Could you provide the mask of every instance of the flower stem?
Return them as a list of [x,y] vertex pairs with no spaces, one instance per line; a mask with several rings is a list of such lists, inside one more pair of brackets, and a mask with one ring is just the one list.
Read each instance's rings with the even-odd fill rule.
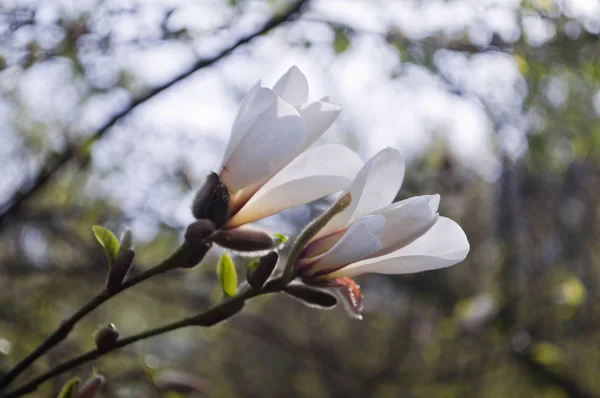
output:
[[185,255],[183,245],[173,253],[169,258],[149,269],[124,281],[120,287],[110,294],[104,289],[85,304],[70,317],[62,321],[58,327],[35,349],[18,363],[0,379],[0,390],[5,388],[26,369],[40,357],[64,340],[79,321],[102,304],[123,291],[161,273],[177,268],[179,260]]
[[262,290],[255,290],[251,289],[241,292],[227,300],[223,301],[218,304],[199,314],[128,337],[119,340],[112,346],[108,349],[101,350],[95,349],[57,365],[52,369],[12,391],[0,396],[0,398],[15,398],[34,391],[39,385],[48,380],[83,364],[94,360],[108,353],[142,340],[182,328],[192,326],[200,326],[209,327],[229,318],[238,312],[243,306],[246,300],[260,295],[277,292],[281,290],[278,283],[265,286]]

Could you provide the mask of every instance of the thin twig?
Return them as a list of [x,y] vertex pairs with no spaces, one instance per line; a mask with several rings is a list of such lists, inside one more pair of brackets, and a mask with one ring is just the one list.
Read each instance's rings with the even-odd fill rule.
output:
[[83,364],[92,361],[109,352],[114,351],[139,341],[155,336],[186,327],[195,326],[208,327],[225,320],[237,313],[242,307],[245,301],[249,299],[260,295],[278,292],[281,288],[282,284],[273,283],[265,285],[262,290],[246,290],[231,298],[222,302],[199,314],[153,329],[119,340],[112,347],[103,350],[95,349],[65,362],[59,364],[47,372],[28,382],[22,386],[4,395],[0,395],[0,398],[15,398],[34,391],[39,385],[48,380]]
[[70,317],[62,321],[58,328],[40,344],[37,348],[24,358],[0,379],[0,389],[4,388],[8,385],[20,374],[32,364],[32,363],[66,338],[77,323],[84,317],[99,306],[108,300],[121,292],[146,280],[154,276],[179,267],[178,261],[182,258],[183,251],[182,246],[167,259],[155,266],[147,270],[124,281],[122,285],[111,294],[105,289],[99,293],[89,301]]
[[[137,107],[167,89],[201,69],[210,66],[228,55],[238,48],[250,42],[255,38],[266,33],[291,19],[302,7],[309,0],[299,0],[286,11],[272,18],[259,29],[252,33],[244,36],[215,56],[207,59],[199,60],[187,70],[169,81],[153,89],[144,95],[133,100],[129,106],[117,113],[79,146],[76,148],[86,148],[91,144],[102,138],[111,127]],[[18,212],[25,201],[36,193],[61,169],[77,156],[79,149],[69,147],[60,153],[51,155],[42,162],[44,166],[10,198],[0,206],[0,228],[5,225],[4,221],[12,215]]]

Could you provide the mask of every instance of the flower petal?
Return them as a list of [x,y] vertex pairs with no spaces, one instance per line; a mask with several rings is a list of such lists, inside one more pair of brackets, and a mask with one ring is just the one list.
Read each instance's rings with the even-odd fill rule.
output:
[[232,194],[243,188],[270,177],[284,166],[298,152],[305,140],[306,134],[304,123],[295,108],[276,96],[271,90],[264,88],[259,88],[250,110],[236,124],[236,133],[231,135],[236,137],[235,144],[224,159],[220,174],[221,181],[225,183]]
[[325,102],[317,101],[300,107],[299,112],[302,117],[306,127],[307,135],[305,143],[303,145],[302,150],[306,149],[312,145],[333,123],[337,118],[341,111],[341,106],[336,105]]
[[363,164],[359,156],[345,146],[335,144],[312,148],[302,153],[262,186],[232,219],[227,223],[227,228],[231,228],[275,214],[285,209],[300,205],[341,190],[348,186]]
[[436,224],[424,235],[407,246],[390,254],[357,262],[327,275],[327,278],[335,278],[358,275],[364,273],[403,274],[419,272],[452,266],[465,259],[470,249],[469,243],[463,230],[457,223],[445,217],[440,217]]
[[352,202],[349,207],[337,215],[315,236],[314,240],[344,228],[354,221],[363,216],[391,203],[399,190],[404,177],[405,165],[402,155],[396,150],[388,147],[377,154],[366,163],[356,176],[349,190],[352,197]]
[[238,143],[240,139],[246,131],[243,126],[252,116],[248,117],[249,113],[253,115],[259,114],[268,107],[273,97],[267,94],[264,90],[260,90],[260,80],[245,94],[242,100],[231,130],[231,137],[227,144],[221,164],[224,164],[226,160],[230,157],[231,153]]
[[291,105],[298,106],[307,102],[308,98],[309,88],[307,79],[297,66],[293,66],[273,85],[273,90],[278,96]]
[[376,235],[380,233],[385,227],[385,217],[378,215],[371,215],[362,217],[352,225],[336,244],[329,250],[325,253],[319,256],[302,260],[298,265],[306,270],[303,274],[310,275],[318,275],[322,273],[327,273],[340,267],[363,259],[368,256],[382,249],[382,245]]
[[439,215],[437,212],[440,199],[440,195],[425,195],[404,200],[385,207],[374,213],[383,215],[386,219],[386,224],[384,230],[378,236],[383,245],[382,250],[372,256],[381,256],[399,249],[409,244],[427,232],[437,222]]

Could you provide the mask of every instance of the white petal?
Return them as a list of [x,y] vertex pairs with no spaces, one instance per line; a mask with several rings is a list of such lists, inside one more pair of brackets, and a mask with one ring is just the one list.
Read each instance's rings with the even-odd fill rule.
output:
[[302,150],[306,149],[314,143],[333,123],[337,118],[341,111],[341,107],[327,102],[314,102],[300,107],[299,112],[303,119],[306,127],[307,135],[305,143],[303,145]]
[[291,105],[296,106],[303,104],[308,101],[309,88],[307,79],[297,66],[293,66],[273,85],[273,90],[278,96]]
[[469,242],[462,228],[455,222],[445,217],[440,217],[436,224],[424,235],[409,245],[399,250],[383,256],[357,262],[332,273],[326,276],[333,278],[351,276],[366,273],[401,274],[412,273],[448,267],[460,262],[465,259],[470,249]]
[[[296,155],[305,140],[306,134],[304,124],[296,109],[279,98],[269,89],[259,88],[257,107],[252,109],[239,121],[237,128],[242,130],[235,146],[224,160],[220,175],[221,179],[227,186],[232,194],[245,187],[270,177],[284,166]],[[256,109],[260,109],[259,113]]]
[[383,215],[386,219],[386,225],[384,230],[378,236],[383,245],[382,250],[372,256],[379,256],[384,255],[399,249],[409,244],[427,232],[437,221],[439,217],[437,212],[440,199],[439,195],[425,195],[404,200],[385,207],[374,213]]
[[268,181],[258,190],[246,204],[228,223],[228,228],[257,220],[279,212],[285,209],[307,203],[345,188],[350,184],[352,180],[363,164],[359,156],[345,146],[333,144],[312,148],[302,153]]
[[377,154],[366,163],[356,176],[349,190],[352,197],[352,202],[349,207],[337,215],[317,234],[313,240],[344,228],[354,221],[363,216],[391,203],[399,190],[403,180],[405,171],[404,157],[396,150],[388,147]]
[[345,265],[358,261],[380,250],[382,246],[376,235],[382,231],[385,226],[385,218],[380,215],[370,215],[361,218],[351,226],[338,242],[327,252],[315,258],[304,260],[308,264],[307,275],[318,275],[321,271],[334,270]]
[[271,103],[273,97],[263,90],[260,90],[260,80],[246,93],[242,100],[231,130],[231,136],[224,153],[223,159],[221,164],[223,165],[230,156],[232,151],[237,145],[240,139],[246,131],[242,126],[243,121],[248,120],[248,113],[257,114]]

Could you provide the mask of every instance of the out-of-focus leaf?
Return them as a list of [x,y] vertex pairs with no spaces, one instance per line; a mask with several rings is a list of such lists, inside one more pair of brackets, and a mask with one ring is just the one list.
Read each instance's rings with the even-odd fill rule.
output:
[[273,234],[275,239],[279,240],[278,241],[277,245],[280,245],[285,243],[288,239],[288,237],[284,235],[279,233],[274,233],[276,234]]
[[348,50],[351,42],[349,37],[343,28],[334,27],[334,35],[333,48],[336,54],[341,54]]
[[227,253],[224,251],[217,265],[217,275],[221,285],[222,290],[224,294],[231,297],[235,295],[237,290],[237,274],[233,262]]
[[573,277],[558,286],[556,291],[558,300],[560,303],[575,307],[576,307],[582,304],[586,297],[587,293],[585,286],[577,278]]
[[561,349],[556,345],[552,343],[546,342],[540,342],[534,344],[532,348],[532,357],[534,361],[543,365],[552,366],[558,365],[563,359],[563,353]]
[[116,259],[117,254],[119,249],[119,241],[116,237],[111,231],[104,227],[95,224],[92,228],[95,236],[98,241],[104,248],[109,260],[109,266],[113,267],[112,266]]
[[77,391],[80,383],[80,379],[76,377],[67,382],[62,388],[57,397],[58,398],[76,398]]

